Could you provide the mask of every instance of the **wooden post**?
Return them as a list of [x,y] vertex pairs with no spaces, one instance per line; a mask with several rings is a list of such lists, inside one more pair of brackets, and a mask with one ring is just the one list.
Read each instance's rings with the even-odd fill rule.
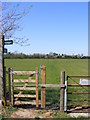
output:
[[38,91],[38,68],[36,66],[36,106],[38,109],[39,104]]
[[4,67],[4,74],[3,78],[4,84],[4,92],[5,104],[4,106],[6,106],[6,67]]
[[[60,90],[60,112],[64,112],[64,87],[61,87]],[[62,71],[61,74],[61,85],[65,84],[65,71]]]
[[[46,84],[46,68],[43,64],[43,66],[41,66],[41,84]],[[45,108],[45,87],[41,87],[41,108]]]
[[10,68],[8,69],[9,75],[9,101],[12,106],[13,106],[13,79],[12,68]]
[[3,78],[2,80],[3,76],[3,72],[2,59],[2,35],[0,33],[0,112],[2,108],[2,104],[1,104],[2,102],[1,98],[2,100],[2,84]]
[[2,102],[4,105],[5,108],[5,102],[6,104],[5,99],[5,80],[4,76],[5,78],[4,73],[4,35],[2,35],[4,34],[0,35],[1,36],[0,40],[1,38],[1,63],[2,61],[1,65],[2,65],[0,69],[1,69],[0,74],[2,78]]

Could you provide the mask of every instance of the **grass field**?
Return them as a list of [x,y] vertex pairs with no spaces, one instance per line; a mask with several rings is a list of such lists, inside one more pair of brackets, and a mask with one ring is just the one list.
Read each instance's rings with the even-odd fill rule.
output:
[[88,75],[88,60],[86,59],[6,59],[5,62],[7,68],[11,67],[12,68],[14,69],[12,70],[17,70],[21,71],[20,70],[24,71],[26,70],[30,71],[35,70],[36,65],[39,69],[40,72],[40,65],[45,65],[46,67],[46,83],[60,83],[60,74],[61,70],[65,70],[66,74],[66,76],[69,75]]
[[[65,70],[65,74],[67,78],[67,75],[88,75],[88,60],[86,59],[6,59],[5,62],[7,69],[10,67],[14,69],[12,70],[27,71],[25,70],[30,71],[34,70],[35,72],[35,67],[37,66],[39,70],[40,73],[40,65],[45,65],[46,67],[46,83],[55,84],[61,83],[60,82],[60,74],[61,70]],[[46,89],[46,100],[47,104],[51,104],[51,106],[56,107],[60,106],[59,105],[60,91],[60,89],[56,88],[57,89],[53,89],[49,88],[50,89]],[[81,95],[77,95],[77,99],[84,99],[85,97],[85,99],[89,96]],[[68,90],[73,91],[82,91],[82,88],[71,88]],[[76,97],[76,95],[71,96],[70,94],[69,99],[75,99]],[[77,79],[76,81],[71,80],[70,82],[75,83],[73,82],[78,82],[79,84],[80,79]],[[88,88],[84,88],[86,89],[83,89],[83,91],[88,90]],[[73,104],[70,102],[68,102],[69,105]],[[39,83],[40,81],[40,76],[39,78]],[[15,74],[14,77],[16,77]],[[40,95],[40,90],[39,93]],[[78,104],[77,102],[76,104]]]

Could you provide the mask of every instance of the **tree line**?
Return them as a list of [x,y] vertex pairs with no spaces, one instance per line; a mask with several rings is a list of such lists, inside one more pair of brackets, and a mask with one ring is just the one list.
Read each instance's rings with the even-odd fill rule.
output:
[[90,57],[88,56],[84,56],[83,54],[79,55],[81,54],[73,55],[62,54],[54,53],[50,52],[49,54],[44,54],[36,53],[28,55],[27,55],[23,53],[14,53],[8,52],[10,53],[5,54],[5,59],[34,59],[32,58],[36,59],[35,58],[39,59],[43,58],[44,59],[57,59],[55,58],[60,59],[58,58],[63,59],[89,59]]

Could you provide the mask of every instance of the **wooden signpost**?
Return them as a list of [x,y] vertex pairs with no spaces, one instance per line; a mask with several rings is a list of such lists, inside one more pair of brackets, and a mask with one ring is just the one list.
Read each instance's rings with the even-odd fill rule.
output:
[[2,88],[1,86],[2,90],[2,101],[4,105],[5,108],[6,104],[6,79],[5,75],[6,73],[6,69],[4,63],[4,53],[7,53],[7,49],[3,47],[6,45],[10,45],[13,44],[13,40],[6,40],[6,42],[3,34],[1,35],[0,36],[1,36],[0,39],[1,42],[0,43],[1,49],[0,47],[1,57],[0,69],[1,68],[0,74],[1,78],[0,78],[2,82],[1,85],[2,83]]

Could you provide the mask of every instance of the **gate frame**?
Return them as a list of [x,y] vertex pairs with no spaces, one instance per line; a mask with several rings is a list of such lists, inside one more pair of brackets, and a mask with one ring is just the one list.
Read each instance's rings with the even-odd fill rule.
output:
[[61,84],[46,84],[46,69],[45,65],[41,65],[41,108],[45,108],[45,88],[48,87],[59,87],[60,89],[60,112],[64,112],[64,97],[65,83],[65,71],[61,71]]
[[[64,103],[64,108],[67,113],[67,109],[68,97],[68,87],[71,86],[75,86],[73,87],[77,86],[75,87],[84,86],[90,87],[90,85],[86,85],[74,84],[68,84],[68,78],[90,78],[90,76],[69,76],[67,75],[66,85],[66,89],[65,87],[66,91],[65,93],[66,99]],[[86,93],[82,92],[84,93],[80,92],[75,92],[78,94],[88,94],[88,92]],[[88,100],[87,99],[87,101],[88,101]]]
[[[33,73],[33,71],[13,71],[13,69],[12,68],[8,68],[8,73],[9,87],[9,103],[12,107],[14,104],[14,93],[13,80],[13,74],[19,74],[19,72],[30,72]],[[38,91],[38,79],[39,75],[38,77],[39,72],[38,71],[38,67],[36,67],[34,74],[36,75],[35,79],[36,87],[36,108],[40,107],[39,106],[39,102]],[[26,73],[24,73],[24,74],[25,74]]]

